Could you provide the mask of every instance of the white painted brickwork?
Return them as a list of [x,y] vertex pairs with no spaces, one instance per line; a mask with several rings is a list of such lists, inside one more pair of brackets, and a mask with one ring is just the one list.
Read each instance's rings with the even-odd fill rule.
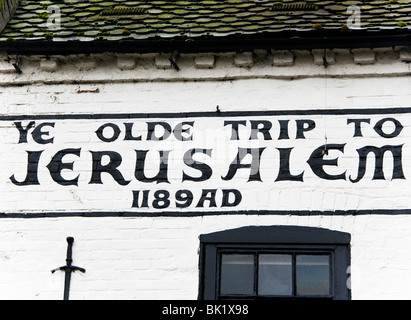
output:
[[63,265],[66,254],[66,238],[68,234],[75,238],[73,250],[74,264],[87,269],[85,274],[77,272],[73,274],[70,295],[71,299],[196,299],[198,294],[198,235],[248,225],[298,225],[319,227],[352,233],[352,299],[409,299],[410,271],[411,255],[407,245],[411,223],[409,216],[385,216],[332,216],[334,217],[312,216],[299,217],[295,216],[240,216],[180,218],[83,218],[77,217],[49,219],[1,219],[0,272],[1,299],[62,299],[63,294],[64,276],[62,272],[51,274],[50,270]]
[[[238,188],[244,194],[259,188],[263,191],[240,205],[240,210],[290,210],[288,215],[221,215],[184,217],[184,212],[196,212],[197,208],[182,210],[181,217],[150,217],[151,210],[145,210],[147,217],[58,217],[58,212],[139,212],[131,207],[131,191],[136,189],[136,180],[129,186],[118,186],[110,176],[104,176],[104,185],[90,185],[90,150],[115,150],[122,154],[138,148],[120,142],[104,143],[95,138],[95,129],[105,122],[120,123],[124,120],[51,120],[35,120],[37,125],[43,122],[56,122],[56,128],[51,131],[56,139],[52,146],[36,144],[28,133],[28,144],[18,144],[19,134],[12,118],[0,122],[1,154],[0,195],[0,299],[62,299],[64,273],[51,274],[51,270],[63,264],[66,257],[66,236],[74,236],[74,264],[85,268],[87,273],[73,273],[70,297],[74,299],[196,299],[198,294],[199,235],[248,225],[293,225],[319,227],[351,233],[352,299],[410,299],[411,253],[408,247],[411,240],[411,216],[406,214],[332,215],[333,210],[411,210],[409,194],[411,177],[410,114],[355,115],[356,119],[371,118],[371,126],[364,125],[363,138],[353,138],[353,125],[347,127],[345,115],[323,115],[319,114],[309,116],[286,116],[281,119],[315,119],[318,131],[306,132],[306,139],[297,141],[294,126],[289,139],[276,147],[295,147],[297,165],[292,161],[292,174],[305,173],[305,182],[273,182],[278,174],[278,165],[271,167],[276,158],[268,156],[261,168],[267,184],[256,181],[246,183],[247,175],[240,171],[234,180],[222,184],[220,176],[227,173],[227,167],[235,157],[235,152],[213,164],[213,170],[219,174],[203,184],[193,183],[191,189],[197,193],[203,188]],[[21,57],[22,75],[13,73],[9,63],[2,59],[0,66],[0,117],[17,117],[27,115],[114,114],[216,112],[217,105],[222,113],[230,111],[315,110],[409,108],[411,100],[411,69],[406,48],[360,52],[337,50],[326,54],[330,61],[328,68],[322,67],[318,52],[287,52],[208,55],[204,56],[182,55],[175,58],[180,71],[167,67],[168,57],[115,55],[82,57]],[[405,179],[373,180],[373,166],[360,182],[322,180],[313,174],[306,162],[313,150],[324,143],[326,135],[329,143],[346,143],[355,156],[355,149],[370,145],[403,145],[402,163]],[[72,179],[80,173],[79,186],[61,186],[52,181],[46,167],[54,152],[68,148],[82,148],[84,163],[75,166],[75,172],[64,172],[65,179]],[[45,151],[39,167],[39,186],[15,186],[9,179],[15,173],[17,181],[23,181],[27,168],[26,150]],[[382,138],[372,128],[382,118],[396,118],[404,125],[401,133],[392,139]],[[359,163],[336,152],[331,159],[341,157],[341,167],[327,167],[330,174],[340,174],[345,163],[349,174],[355,176]],[[181,183],[181,167],[170,173],[179,177],[168,185],[152,183],[143,188],[178,190]],[[32,214],[54,212],[55,217],[25,219],[4,217],[5,214]],[[199,124],[216,128],[223,119],[197,118]],[[324,215],[293,215],[291,210],[327,211]],[[167,145],[167,141],[159,141],[156,147],[160,150],[179,148],[183,142]],[[204,148],[196,141],[187,141],[190,148]],[[206,208],[200,210],[215,213],[230,209]],[[383,172],[394,172],[389,159]],[[66,162],[78,160],[73,154]],[[168,122],[178,123],[184,120],[178,118]],[[389,126],[383,132],[392,132],[393,128]],[[145,119],[132,120],[144,124]],[[21,120],[25,127],[30,120]]]

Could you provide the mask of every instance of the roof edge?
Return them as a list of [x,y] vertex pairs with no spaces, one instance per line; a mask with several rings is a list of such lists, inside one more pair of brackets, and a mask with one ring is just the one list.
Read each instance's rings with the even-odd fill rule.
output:
[[276,33],[244,34],[219,37],[180,38],[166,39],[160,37],[148,39],[138,39],[115,41],[98,40],[94,41],[78,41],[26,40],[6,41],[0,42],[0,51],[12,54],[42,54],[46,55],[85,54],[92,54],[108,52],[125,53],[163,53],[177,51],[183,53],[234,52],[251,51],[256,49],[271,50],[302,49],[300,50],[344,48],[371,48],[397,46],[411,46],[411,33],[408,29],[402,30],[356,30],[342,31],[331,30],[299,32],[291,31]]

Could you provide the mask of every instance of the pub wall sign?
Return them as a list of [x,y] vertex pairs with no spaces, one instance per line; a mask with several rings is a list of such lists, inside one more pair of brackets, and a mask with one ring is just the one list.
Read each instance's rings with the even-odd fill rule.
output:
[[[108,212],[142,215],[243,213],[248,212],[276,213],[293,211],[300,212],[381,210],[404,210],[411,207],[406,200],[409,177],[408,164],[411,160],[408,131],[411,116],[408,109],[391,109],[381,110],[370,109],[366,110],[287,111],[169,114],[18,116],[1,118],[3,150],[0,156],[2,193],[4,198],[4,214],[25,214],[47,212],[61,213]],[[368,191],[379,197],[399,199],[400,207],[381,207],[380,201],[362,201]],[[53,201],[64,203],[64,207],[53,205]]]

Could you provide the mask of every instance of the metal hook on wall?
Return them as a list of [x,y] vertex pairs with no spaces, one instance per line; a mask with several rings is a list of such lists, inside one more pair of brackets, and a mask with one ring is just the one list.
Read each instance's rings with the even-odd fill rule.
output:
[[180,71],[180,69],[176,63],[175,61],[177,56],[178,56],[178,52],[174,51],[176,52],[172,52],[171,57],[169,59],[170,62],[172,66],[173,66],[176,71]]
[[327,39],[328,38],[324,37],[324,51],[322,59],[323,59],[323,64],[325,68],[327,68],[329,64],[327,60],[327,48],[326,43]]
[[327,155],[329,154],[328,149],[328,139],[326,135],[325,137],[325,143],[324,148],[322,152],[323,155]]
[[328,65],[327,56],[327,52],[326,50],[328,49],[324,48],[324,51],[322,59],[323,59],[323,64],[325,68],[327,68],[329,64]]
[[18,74],[21,74],[22,72],[22,70],[20,68],[20,62],[18,53],[16,53],[16,56],[14,64],[13,62],[12,64]]

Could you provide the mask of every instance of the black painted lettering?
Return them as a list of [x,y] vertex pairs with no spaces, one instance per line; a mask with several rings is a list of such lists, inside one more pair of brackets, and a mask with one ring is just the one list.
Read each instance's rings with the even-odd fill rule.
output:
[[133,199],[132,208],[139,208],[139,200],[140,190],[133,190]]
[[12,183],[18,186],[38,185],[40,184],[38,178],[38,166],[40,157],[43,151],[27,151],[28,156],[27,167],[27,172],[25,180],[20,182],[16,180],[15,175],[11,175],[10,179]]
[[354,123],[354,133],[353,137],[363,137],[362,131],[361,128],[361,124],[364,123],[370,124],[370,119],[347,119],[347,125]]
[[145,166],[148,150],[135,150],[137,155],[136,165],[135,170],[135,176],[137,180],[147,183],[156,182],[157,184],[162,183],[170,183],[168,179],[168,159],[170,151],[158,151],[159,153],[160,162],[159,166],[159,170],[156,176],[152,177],[147,177],[144,172]]
[[149,194],[149,190],[144,190],[143,193],[143,198],[141,206],[142,208],[146,208],[150,207],[148,205]]
[[328,144],[330,145],[325,145],[318,148],[314,150],[307,162],[310,166],[313,172],[319,177],[323,179],[330,180],[346,180],[346,172],[336,175],[331,175],[324,171],[324,166],[338,166],[338,158],[334,159],[323,159],[328,154],[323,151],[326,150],[336,150],[344,153],[345,144]]
[[[386,118],[377,122],[375,126],[374,127],[375,132],[379,135],[384,138],[392,138],[396,137],[400,134],[403,129],[403,127],[401,123],[397,120],[393,118]],[[394,131],[391,133],[386,133],[383,131],[383,127],[386,122],[392,122],[394,125]]]
[[315,122],[312,120],[296,120],[296,125],[297,129],[296,134],[296,139],[305,139],[304,132],[307,132],[313,130],[316,126]]
[[55,124],[56,123],[40,123],[42,124],[36,126],[32,133],[32,137],[33,139],[36,143],[44,145],[45,144],[52,144],[54,140],[54,138],[52,138],[46,139],[42,137],[46,136],[46,137],[50,136],[50,131],[43,131],[41,130],[45,127],[49,127],[54,128]]
[[170,198],[170,193],[166,190],[159,190],[154,193],[154,195],[153,208],[158,209],[165,209],[169,207],[170,203],[169,196]]
[[[168,123],[164,122],[148,122],[147,125],[147,131],[148,129],[147,136],[147,140],[158,141],[166,140],[171,134],[172,130],[170,125]],[[161,134],[157,136],[156,133],[156,128],[159,128],[157,127],[161,127],[163,131],[162,134]]]
[[[117,168],[122,164],[122,158],[120,154],[116,152],[112,151],[106,151],[98,152],[90,151],[92,154],[92,176],[89,184],[103,184],[101,177],[102,173],[107,173],[113,177],[118,184],[123,186],[128,185],[130,181],[125,180],[121,172]],[[105,165],[102,164],[103,157],[109,157],[109,162]]]
[[291,151],[295,148],[277,148],[278,151],[279,149],[280,155],[280,164],[279,173],[277,179],[274,181],[298,181],[303,182],[303,179],[304,171],[300,174],[296,175],[292,175],[290,172],[290,157]]
[[[121,131],[119,127],[115,124],[111,123],[106,123],[98,128],[96,132],[96,134],[99,139],[104,142],[113,142],[117,140],[120,135]],[[111,128],[113,132],[111,136],[107,137],[107,132],[105,135],[104,133],[106,128]]]
[[67,149],[59,151],[55,154],[50,162],[47,167],[53,180],[57,183],[64,186],[73,185],[78,186],[78,180],[79,176],[71,180],[67,180],[62,177],[61,172],[65,169],[73,171],[73,162],[66,162],[68,163],[63,162],[63,158],[67,155],[71,155],[80,156],[81,148],[78,149]]
[[195,169],[200,171],[201,172],[201,176],[197,177],[193,177],[187,174],[183,171],[183,176],[182,181],[192,181],[199,182],[209,180],[212,175],[212,168],[206,164],[197,161],[193,159],[194,154],[199,153],[205,154],[211,157],[212,149],[191,149],[184,153],[184,163],[188,166]]
[[209,207],[217,207],[216,200],[216,195],[217,189],[203,189],[201,197],[196,207],[199,208],[205,207],[204,206],[205,201],[209,201]]
[[221,207],[235,207],[239,205],[241,203],[242,199],[242,195],[239,190],[234,189],[231,189],[227,190],[222,190],[223,194],[223,198]]
[[190,129],[193,128],[194,124],[194,122],[184,122],[180,123],[174,128],[173,133],[175,137],[178,141],[192,141],[193,139],[193,134],[192,134]]
[[288,126],[289,120],[279,120],[280,129],[280,133],[278,139],[279,140],[283,140],[290,139],[289,137],[288,130]]
[[[238,148],[238,153],[236,157],[229,167],[229,170],[226,176],[221,178],[224,180],[231,180],[235,175],[239,169],[243,169],[245,168],[250,169],[250,173],[248,182],[255,181],[261,181],[260,170],[260,165],[261,155],[265,148]],[[243,164],[241,163],[247,155],[251,155],[252,159],[250,164]]]
[[36,122],[32,121],[24,128],[21,122],[14,122],[14,124],[18,130],[19,132],[19,144],[22,143],[28,143],[27,138],[28,131],[34,127]]
[[250,140],[258,140],[258,133],[261,133],[265,141],[266,140],[272,140],[272,138],[269,131],[272,127],[272,123],[270,121],[260,120],[258,121],[250,121],[251,123],[251,131]]
[[190,206],[192,204],[193,200],[193,194],[191,191],[187,190],[180,190],[176,192],[176,206],[179,208],[186,208]]
[[246,122],[245,120],[243,121],[224,121],[224,126],[231,125],[232,129],[231,137],[230,140],[240,140],[239,135],[239,125],[246,126]]
[[127,141],[141,141],[142,139],[141,135],[136,137],[134,136],[133,135],[133,123],[124,123],[125,127],[125,136],[124,140]]
[[367,146],[356,150],[358,151],[359,157],[359,165],[358,169],[357,178],[353,179],[350,175],[350,182],[356,183],[360,181],[364,176],[366,172],[367,162],[367,158],[368,154],[373,153],[375,156],[375,168],[374,173],[373,180],[385,180],[384,171],[383,169],[384,155],[387,152],[391,152],[393,157],[393,169],[392,180],[397,179],[405,179],[402,164],[402,149],[403,145],[399,145],[395,146],[384,146],[380,148],[372,146]]

